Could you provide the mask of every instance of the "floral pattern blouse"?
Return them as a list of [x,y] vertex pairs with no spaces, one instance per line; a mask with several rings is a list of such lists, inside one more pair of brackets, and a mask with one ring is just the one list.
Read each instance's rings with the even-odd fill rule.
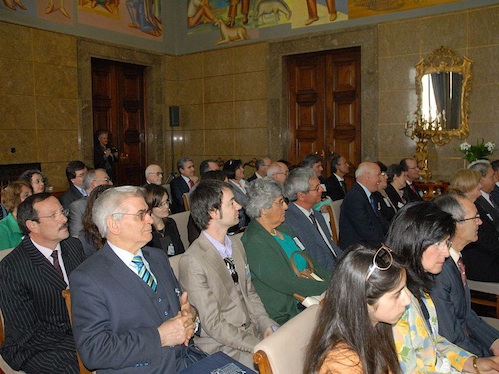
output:
[[401,367],[404,373],[461,373],[466,360],[474,355],[453,344],[437,333],[438,329],[438,322],[435,307],[429,295],[425,294],[423,301],[428,311],[429,317],[429,327],[426,321],[420,305],[417,299],[411,295],[411,303],[406,309],[404,313],[393,329],[395,344]]

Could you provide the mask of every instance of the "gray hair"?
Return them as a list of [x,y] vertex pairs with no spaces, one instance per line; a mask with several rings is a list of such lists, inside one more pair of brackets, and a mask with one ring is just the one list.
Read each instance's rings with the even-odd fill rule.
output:
[[372,164],[366,162],[362,162],[358,167],[355,172],[355,178],[357,179],[362,176],[371,171],[372,165]]
[[180,170],[181,169],[185,169],[185,165],[188,161],[192,161],[192,159],[188,157],[186,157],[179,159],[177,162],[177,168],[179,172]]
[[264,178],[253,180],[246,188],[249,199],[245,209],[248,216],[253,219],[260,217],[263,209],[270,209],[275,199],[281,195],[282,195],[282,188],[278,183],[269,177],[264,177]]
[[281,172],[281,168],[279,164],[280,163],[275,162],[273,163],[272,163],[270,167],[269,167],[267,171],[267,175],[268,177],[272,177],[275,173],[277,173]]
[[[144,198],[145,193],[143,188],[134,186],[122,186],[120,187],[110,188],[101,194],[95,202],[92,211],[92,218],[94,223],[97,227],[101,236],[105,239],[109,232],[106,221],[108,217],[116,213],[120,210],[125,208],[123,203],[126,197],[140,197]],[[116,219],[118,220],[122,218],[122,217]]]
[[288,198],[290,202],[291,201],[297,201],[297,194],[300,192],[307,193],[310,187],[309,184],[309,180],[316,178],[316,175],[312,168],[304,167],[299,167],[292,170],[289,174],[286,180],[284,187],[284,196]]
[[452,191],[444,195],[439,196],[434,199],[434,203],[443,211],[447,213],[451,214],[454,220],[460,220],[464,218],[465,212],[460,202],[462,200],[467,198],[463,193],[456,191]]
[[[96,175],[96,169],[89,169],[88,171],[87,169],[87,174],[86,174],[84,179],[83,184],[85,190],[89,190],[91,182],[95,179]],[[104,169],[99,169],[102,170]]]
[[468,165],[468,169],[473,170],[480,172],[480,173],[482,177],[486,177],[489,168],[492,167],[489,161],[485,160],[477,160]]

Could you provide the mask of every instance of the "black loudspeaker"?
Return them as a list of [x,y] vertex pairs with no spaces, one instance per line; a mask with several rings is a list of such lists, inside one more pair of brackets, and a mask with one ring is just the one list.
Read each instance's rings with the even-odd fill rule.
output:
[[177,106],[171,106],[169,107],[170,127],[176,127],[180,126],[179,109],[179,107]]

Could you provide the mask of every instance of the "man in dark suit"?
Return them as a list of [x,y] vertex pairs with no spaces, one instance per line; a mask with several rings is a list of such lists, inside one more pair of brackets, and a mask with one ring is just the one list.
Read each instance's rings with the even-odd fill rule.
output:
[[70,186],[59,199],[64,209],[68,209],[70,204],[75,201],[80,199],[88,195],[85,189],[84,184],[84,179],[87,172],[87,169],[84,163],[78,160],[69,162],[66,168],[66,175],[68,182]]
[[129,373],[139,369],[150,374],[176,373],[185,367],[181,355],[193,335],[197,319],[197,313],[187,300],[187,293],[182,293],[165,254],[162,250],[143,246],[152,239],[151,230],[152,220],[141,189],[137,187],[125,186],[106,190],[96,201],[94,219],[101,235],[107,239],[107,244],[71,274],[73,328],[78,351],[85,366],[100,373]]
[[183,201],[182,197],[184,193],[188,193],[194,186],[197,181],[198,181],[198,177],[194,175],[195,171],[194,165],[192,159],[188,158],[181,158],[177,163],[177,168],[180,174],[170,183],[171,191],[172,197],[171,195],[172,202],[171,209],[172,213],[177,213],[186,211]]
[[471,298],[466,276],[466,272],[460,252],[468,244],[478,240],[478,227],[482,223],[476,207],[473,202],[461,194],[453,192],[436,198],[435,203],[444,211],[452,215],[456,222],[456,232],[452,239],[452,246],[450,250],[450,257],[445,261],[441,273],[435,276],[435,283],[431,292],[431,296],[436,308],[438,319],[438,333],[456,345],[480,357],[486,357],[499,354],[499,332],[479,318],[471,308]]
[[481,177],[480,181],[481,187],[481,194],[475,202],[480,217],[483,222],[478,231],[478,240],[468,245],[463,251],[464,261],[467,267],[468,278],[472,280],[494,282],[499,282],[499,211],[494,207],[495,203],[491,198],[491,193],[495,186],[496,181],[493,169],[488,161],[482,160],[470,164],[469,169],[475,170],[481,173]]
[[264,158],[256,160],[255,167],[256,170],[254,174],[247,179],[247,182],[250,182],[258,178],[263,178],[267,176],[267,172],[271,164],[272,163],[270,158],[266,157],[264,157]]
[[85,257],[80,242],[76,239],[70,237],[63,208],[57,199],[48,193],[41,193],[30,196],[18,207],[17,220],[25,236],[23,240],[0,264],[0,306],[5,322],[6,339],[0,350],[2,357],[13,369],[35,374],[70,373],[79,373],[74,340],[68,313],[61,292],[68,287],[68,277],[74,269],[84,261]]
[[312,209],[320,201],[323,190],[319,180],[314,172],[311,168],[295,168],[290,173],[285,183],[284,190],[284,196],[289,199],[289,203],[284,224],[298,239],[314,260],[321,264],[324,268],[330,272],[333,270],[342,252],[340,248],[333,242],[330,231],[320,211]]
[[419,180],[419,172],[420,170],[415,159],[411,158],[405,158],[400,161],[400,164],[403,168],[406,173],[406,185],[403,189],[403,195],[404,199],[408,202],[423,201],[422,197],[422,193],[415,184],[413,184],[414,181]]
[[493,190],[491,193],[491,195],[494,200],[497,206],[498,203],[499,205],[499,160],[496,160],[490,163],[494,171],[496,182]]
[[377,187],[380,182],[381,170],[377,164],[372,162],[362,162],[359,166],[355,174],[356,182],[348,192],[345,197],[342,204],[339,226],[339,239],[341,248],[346,250],[350,245],[360,243],[372,245],[376,247],[380,246],[388,230],[389,224],[381,213],[380,208],[376,202],[373,193],[377,191]]
[[326,187],[326,194],[331,197],[332,201],[340,200],[344,198],[347,192],[347,188],[345,182],[344,177],[349,171],[349,165],[346,159],[338,153],[334,153],[331,158],[331,176],[327,178],[325,183]]

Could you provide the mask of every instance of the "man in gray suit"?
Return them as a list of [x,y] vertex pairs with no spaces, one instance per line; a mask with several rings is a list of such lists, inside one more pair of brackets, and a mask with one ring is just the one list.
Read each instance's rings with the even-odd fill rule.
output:
[[476,206],[462,194],[453,192],[436,198],[435,202],[440,209],[452,215],[456,222],[456,230],[450,250],[450,256],[445,262],[441,273],[435,276],[435,283],[432,289],[431,296],[436,308],[438,319],[438,333],[456,345],[480,357],[486,357],[499,354],[499,332],[479,318],[471,308],[471,298],[461,253],[462,249],[469,243],[477,241],[479,227],[482,223]]
[[142,188],[129,186],[107,189],[96,201],[93,217],[101,235],[107,239],[107,244],[72,273],[71,280],[73,327],[77,349],[85,366],[100,373],[128,373],[141,370],[150,374],[173,374],[184,368],[183,351],[193,335],[198,315],[188,301],[186,292],[182,293],[164,252],[155,248],[143,246],[151,240],[151,225],[153,221],[144,198]]
[[342,252],[340,248],[333,242],[330,231],[320,211],[312,209],[320,201],[323,190],[320,181],[313,169],[306,167],[304,168],[296,168],[291,171],[284,185],[284,196],[289,199],[289,204],[284,225],[289,228],[314,259],[330,272],[333,270]]
[[183,255],[179,263],[179,278],[181,286],[189,293],[191,301],[198,309],[201,322],[200,336],[195,338],[195,342],[200,348],[209,353],[221,351],[249,367],[253,367],[253,348],[261,340],[272,333],[277,327],[276,322],[269,318],[261,301],[253,286],[245,251],[240,239],[227,237],[227,230],[239,221],[238,211],[241,207],[234,198],[230,184],[217,180],[205,180],[200,183],[192,193],[190,211],[196,224],[204,230]]

